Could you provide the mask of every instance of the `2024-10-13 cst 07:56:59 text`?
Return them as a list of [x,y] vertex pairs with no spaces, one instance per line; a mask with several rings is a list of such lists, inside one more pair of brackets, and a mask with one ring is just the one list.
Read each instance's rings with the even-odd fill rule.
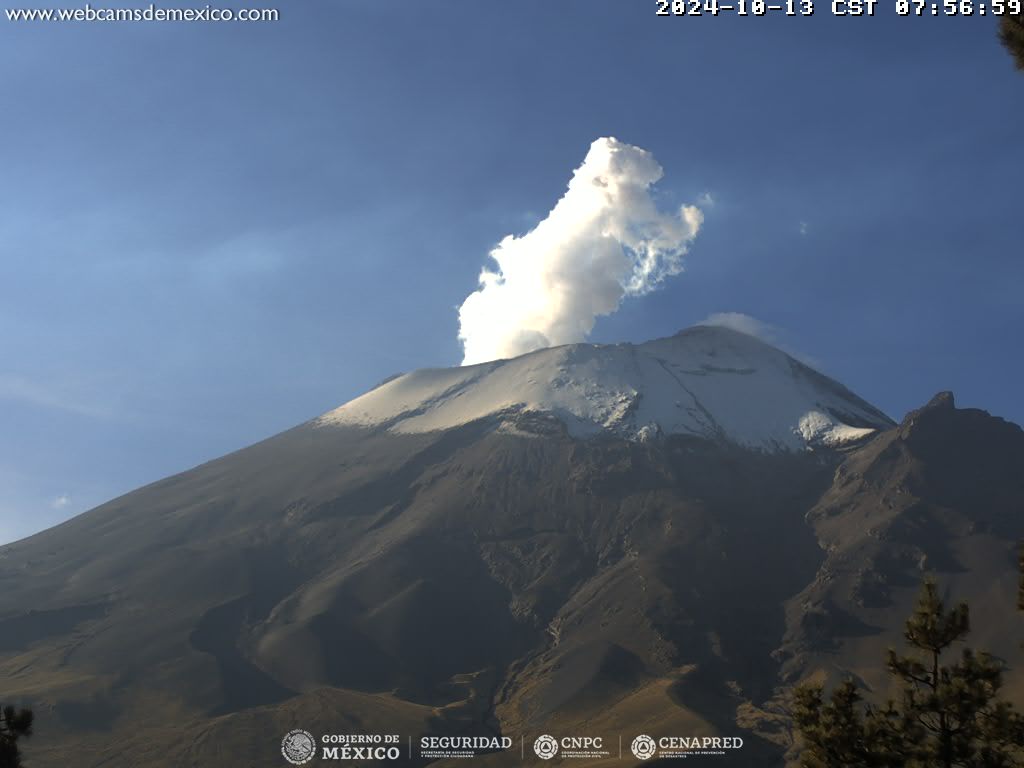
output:
[[[736,0],[726,3],[716,0],[655,0],[657,16],[687,16],[716,15],[732,12],[740,16],[763,16],[770,13],[791,16],[812,16],[815,11],[815,0],[785,0],[781,2],[766,0]],[[924,0],[897,0],[895,11],[899,16],[953,16],[1020,15],[1024,9],[1024,0],[941,0],[935,3]],[[830,12],[837,16],[875,16],[879,0],[827,0]]]

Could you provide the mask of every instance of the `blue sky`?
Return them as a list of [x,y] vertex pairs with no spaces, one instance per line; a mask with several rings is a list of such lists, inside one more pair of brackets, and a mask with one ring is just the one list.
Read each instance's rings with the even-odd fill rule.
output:
[[941,389],[954,389],[959,401],[1020,422],[1023,259],[1020,228],[1024,80],[998,43],[993,18],[900,18],[888,7],[872,18],[834,18],[822,2],[812,18],[656,18],[654,1],[515,0],[507,3],[281,0],[281,22],[268,24],[0,24],[0,542],[26,535],[127,491],[270,435],[340,404],[394,372],[460,362],[457,308],[472,290],[489,251],[507,234],[524,234],[550,210],[594,139],[611,135],[652,152],[666,172],[655,193],[667,208],[713,196],[683,273],[597,322],[592,341],[638,341],[669,334],[717,312],[745,312],[776,328],[779,339],[897,418]]

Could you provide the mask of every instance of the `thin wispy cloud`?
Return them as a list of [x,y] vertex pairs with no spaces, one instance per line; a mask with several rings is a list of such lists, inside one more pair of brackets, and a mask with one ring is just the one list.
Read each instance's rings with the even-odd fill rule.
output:
[[738,331],[761,339],[774,344],[778,336],[777,330],[773,326],[747,314],[736,312],[721,312],[712,314],[697,324],[699,325],[723,327]]
[[793,348],[783,340],[784,334],[781,329],[750,315],[738,312],[722,312],[711,314],[697,325],[726,327],[760,339],[776,347],[800,362],[818,370],[823,370],[823,364],[816,358]]
[[282,237],[264,233],[247,233],[209,248],[202,256],[191,264],[194,275],[203,283],[210,285],[217,285],[247,277],[263,277],[277,274],[286,264],[285,250],[277,242]]
[[0,373],[0,400],[11,400],[41,408],[61,411],[90,418],[105,419],[114,415],[114,411],[98,403],[90,402],[52,385],[33,380],[17,374]]

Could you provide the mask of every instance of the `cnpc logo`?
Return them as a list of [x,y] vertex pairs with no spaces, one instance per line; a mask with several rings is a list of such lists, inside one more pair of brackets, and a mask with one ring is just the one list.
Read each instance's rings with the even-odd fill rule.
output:
[[545,734],[536,739],[533,746],[535,754],[542,759],[548,760],[553,758],[561,752],[570,756],[579,756],[578,753],[584,753],[602,750],[603,746],[603,737],[573,737],[569,736],[558,739],[550,735]]
[[533,748],[536,755],[542,759],[550,759],[556,756],[558,752],[558,741],[552,736],[546,734],[537,738],[534,743]]

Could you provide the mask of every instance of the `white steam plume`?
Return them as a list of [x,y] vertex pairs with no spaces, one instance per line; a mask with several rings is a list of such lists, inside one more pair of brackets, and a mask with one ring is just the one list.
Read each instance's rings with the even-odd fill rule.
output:
[[590,334],[597,317],[615,312],[624,296],[642,295],[654,289],[664,278],[682,272],[682,259],[703,221],[703,213],[695,206],[682,206],[676,214],[658,212],[649,188],[662,177],[663,171],[650,153],[610,137],[595,140],[581,166],[575,171],[565,194],[542,222],[522,237],[506,236],[490,254],[498,270],[482,269],[479,289],[467,296],[459,311],[461,341],[464,347],[464,365],[515,356],[544,347],[582,341]]

